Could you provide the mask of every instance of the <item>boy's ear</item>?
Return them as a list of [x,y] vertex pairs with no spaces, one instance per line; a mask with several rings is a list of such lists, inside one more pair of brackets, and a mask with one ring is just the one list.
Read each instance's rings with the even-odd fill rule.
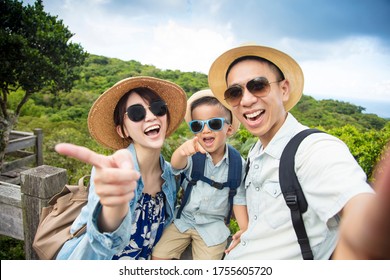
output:
[[230,125],[229,123],[228,128],[226,135],[229,137],[233,135],[233,128],[231,124]]

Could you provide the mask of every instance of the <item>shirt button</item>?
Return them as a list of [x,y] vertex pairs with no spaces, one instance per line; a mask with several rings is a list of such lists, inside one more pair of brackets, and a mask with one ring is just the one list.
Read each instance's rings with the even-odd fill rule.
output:
[[254,167],[255,169],[259,169],[259,165],[255,164]]
[[253,219],[256,220],[257,220],[257,215],[254,215]]
[[246,242],[244,241],[242,241],[241,244],[242,246],[246,246]]
[[259,191],[260,188],[258,187],[254,188],[257,190],[255,191]]

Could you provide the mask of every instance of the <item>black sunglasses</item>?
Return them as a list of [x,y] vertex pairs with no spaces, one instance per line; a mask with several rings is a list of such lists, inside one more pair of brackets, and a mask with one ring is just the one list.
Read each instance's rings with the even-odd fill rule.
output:
[[[130,106],[126,109],[126,113],[130,120],[135,122],[139,122],[145,119],[146,115],[146,110],[144,106],[140,104],[135,104]],[[162,100],[158,100],[150,103],[149,110],[156,116],[162,116],[166,115],[168,110],[167,108],[167,104]]]
[[[265,97],[269,94],[270,90],[270,83],[277,83],[283,81],[284,79],[272,82],[270,82],[264,77],[257,77],[247,82],[246,87],[250,93],[258,97]],[[239,105],[242,98],[244,89],[242,85],[235,84],[226,89],[224,94],[224,98],[228,104],[234,107],[235,106]]]
[[210,118],[212,119],[204,120],[195,120],[191,121],[188,123],[190,128],[193,133],[199,133],[204,129],[204,125],[207,124],[211,131],[218,131],[222,129],[223,125],[226,121],[227,124],[229,124],[229,122],[223,118]]

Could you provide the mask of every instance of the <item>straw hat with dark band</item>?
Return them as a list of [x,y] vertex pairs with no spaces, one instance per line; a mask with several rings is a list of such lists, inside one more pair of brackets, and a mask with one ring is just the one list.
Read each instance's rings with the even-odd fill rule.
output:
[[275,64],[280,69],[284,75],[285,79],[289,81],[290,85],[290,95],[289,100],[285,102],[284,106],[287,112],[288,111],[295,106],[300,99],[303,92],[304,78],[302,70],[296,61],[288,55],[278,50],[264,46],[250,45],[246,45],[228,50],[216,59],[209,70],[208,80],[210,88],[216,97],[226,106],[230,108],[224,99],[224,93],[227,88],[226,77],[227,71],[230,65],[237,59],[246,56],[254,56],[264,58]]
[[131,143],[129,139],[122,139],[118,134],[114,122],[114,111],[117,104],[121,97],[132,89],[140,87],[150,88],[160,96],[167,104],[170,118],[167,130],[166,137],[170,136],[176,129],[180,125],[183,120],[186,108],[186,95],[183,89],[179,86],[171,82],[151,77],[145,77],[141,76],[128,78],[120,81],[102,94],[91,107],[88,117],[88,126],[91,135],[96,141],[104,146],[115,150],[125,148]]
[[[195,93],[188,99],[187,103],[187,107],[185,115],[185,117],[184,117],[187,124],[188,124],[188,122],[192,121],[191,112],[191,104],[195,101],[206,96],[215,97],[210,89],[204,89],[206,90],[202,90]],[[235,117],[232,112],[232,124],[233,134],[237,131],[240,125],[240,123],[236,117]]]

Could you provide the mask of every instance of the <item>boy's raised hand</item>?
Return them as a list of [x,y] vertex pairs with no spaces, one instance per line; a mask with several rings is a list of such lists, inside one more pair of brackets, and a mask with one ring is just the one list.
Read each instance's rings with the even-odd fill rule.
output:
[[171,164],[174,169],[182,169],[186,167],[188,158],[197,152],[206,153],[204,149],[200,144],[197,136],[196,136],[192,139],[188,140],[175,150],[171,158]]
[[201,145],[197,136],[196,136],[192,139],[188,140],[182,144],[180,148],[181,152],[181,155],[186,157],[191,156],[196,153],[199,152],[205,154],[206,152],[206,151]]

